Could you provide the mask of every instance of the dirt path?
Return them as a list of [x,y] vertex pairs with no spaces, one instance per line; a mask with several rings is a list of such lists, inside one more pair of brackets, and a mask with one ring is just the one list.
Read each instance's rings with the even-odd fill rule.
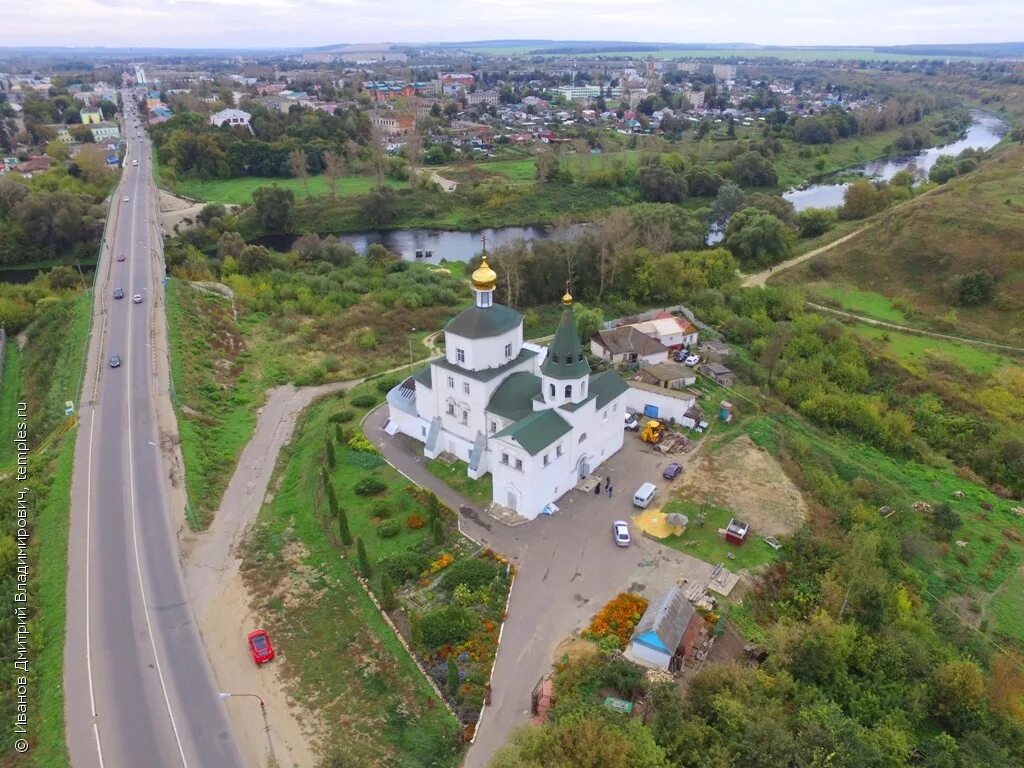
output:
[[811,302],[805,302],[808,306],[818,311],[858,321],[869,325],[897,330],[902,332],[989,348],[1020,353],[1024,353],[1024,348],[1015,346],[928,331],[908,326],[896,324],[828,307]]
[[316,762],[315,745],[324,726],[308,717],[303,719],[277,673],[277,665],[256,668],[246,652],[244,636],[259,625],[259,614],[251,609],[248,594],[241,579],[239,546],[266,497],[269,481],[281,448],[290,440],[299,414],[317,397],[356,386],[359,380],[300,389],[290,386],[278,387],[269,391],[252,437],[244,449],[210,528],[200,534],[184,533],[181,538],[187,588],[220,690],[237,693],[259,692],[266,705],[266,723],[261,718],[256,700],[241,697],[225,702],[248,765],[265,766],[269,756],[275,757],[282,768],[311,768]]
[[848,241],[870,228],[865,226],[832,242],[801,255],[775,265],[769,269],[744,277],[741,283],[742,287],[764,287],[769,277],[792,267],[830,250]]

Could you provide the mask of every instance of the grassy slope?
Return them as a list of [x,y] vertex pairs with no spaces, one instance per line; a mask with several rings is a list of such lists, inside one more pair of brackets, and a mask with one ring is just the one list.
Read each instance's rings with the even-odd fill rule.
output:
[[[804,264],[780,275],[780,282],[805,283],[825,278],[833,284],[876,292],[891,299],[902,298],[914,309],[909,315],[947,332],[983,337],[1024,346],[1024,205],[1024,177],[1019,170],[1024,162],[1024,146],[1005,146],[978,170],[884,213],[866,233],[812,261],[824,264]],[[975,308],[956,307],[953,289],[958,276],[985,269],[997,277],[997,298],[991,304]]]
[[14,441],[16,422],[17,405],[20,398],[21,370],[21,353],[14,339],[9,339],[6,344],[3,374],[0,380],[0,468],[6,468],[14,463],[16,456]]
[[[401,645],[357,583],[353,574],[354,561],[340,557],[334,535],[328,536],[311,500],[319,496],[322,445],[331,412],[353,410],[357,421],[366,410],[331,397],[309,407],[296,430],[296,438],[278,461],[283,471],[279,488],[261,512],[244,556],[245,579],[256,596],[257,609],[286,652],[284,660],[297,699],[320,712],[329,723],[345,723],[327,734],[326,752],[343,749],[351,761],[338,764],[368,766],[400,765],[446,768],[457,763],[451,740],[457,724],[440,704]],[[366,473],[345,462],[345,449],[338,448],[339,463],[332,474],[340,506],[347,510],[353,536],[363,536],[371,560],[384,553],[404,549],[427,534],[404,527],[395,539],[377,538],[367,506],[373,501],[353,494],[353,484]],[[385,464],[373,472],[390,489],[380,496],[399,506],[409,497],[402,491],[408,482]],[[316,592],[297,601],[273,597],[281,579],[303,580]],[[301,575],[281,556],[284,551],[304,551]],[[372,386],[360,389],[383,398]]]

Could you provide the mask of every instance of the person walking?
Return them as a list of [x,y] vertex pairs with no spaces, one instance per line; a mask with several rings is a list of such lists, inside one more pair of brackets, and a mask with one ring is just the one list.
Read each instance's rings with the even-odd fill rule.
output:
[[599,495],[601,491],[601,482],[599,477],[598,476],[598,481],[595,487],[595,495]]
[[607,492],[609,498],[611,498],[613,490],[613,486],[609,483],[606,488]]

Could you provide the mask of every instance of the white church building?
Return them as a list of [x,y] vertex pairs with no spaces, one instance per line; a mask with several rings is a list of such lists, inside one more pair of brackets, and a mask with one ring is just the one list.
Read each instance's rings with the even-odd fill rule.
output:
[[571,294],[565,293],[561,321],[549,348],[523,342],[523,314],[493,301],[496,275],[485,259],[471,277],[476,304],[453,318],[445,328],[445,354],[391,390],[388,395],[389,419],[385,427],[389,434],[403,433],[423,443],[425,457],[433,459],[445,451],[466,462],[468,476],[474,479],[491,472],[494,502],[532,520],[623,446],[626,382],[613,371],[591,374],[573,315]]

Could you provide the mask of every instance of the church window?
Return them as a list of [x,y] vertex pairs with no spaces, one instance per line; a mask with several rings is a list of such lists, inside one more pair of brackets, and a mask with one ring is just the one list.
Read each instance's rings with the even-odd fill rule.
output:
[[447,379],[447,385],[449,389],[454,389],[454,379],[452,376],[448,376]]
[[512,356],[512,345],[513,344],[509,343],[505,345],[505,357],[507,358],[511,358]]
[[550,459],[548,454],[544,454],[543,458],[543,462],[544,466],[548,466],[550,462]]
[[454,403],[448,403],[447,406],[447,414],[453,416],[455,415],[455,407]]
[[549,393],[550,397],[554,398],[556,393],[555,385],[551,382],[549,385]]
[[570,384],[566,384],[564,390],[564,396],[568,398],[572,398],[572,385]]
[[463,409],[462,414],[461,423],[464,425],[468,424],[468,411]]
[[577,361],[578,361],[582,362],[584,358],[584,354],[581,350],[578,354]]
[[551,354],[553,364],[554,363],[559,363],[558,354],[553,352]]
[[556,457],[561,457],[563,453],[562,447],[559,443],[556,447]]
[[509,454],[507,453],[502,453],[501,456],[501,463],[506,466],[509,465]]
[[581,443],[585,441],[587,436],[585,432],[581,434],[579,438],[578,443]]
[[617,412],[617,402],[614,402],[612,406],[612,409],[613,413]]
[[456,348],[456,354],[457,362],[461,363],[465,363],[465,350],[461,348]]
[[602,414],[603,422],[607,422],[608,418],[608,411],[609,410],[605,409]]
[[490,423],[490,431],[492,434],[496,432],[496,428],[497,428],[496,422],[492,420]]
[[463,390],[464,394],[470,394],[470,384],[467,382],[463,382]]
[[515,461],[515,466],[516,470],[521,471],[523,470],[523,463],[522,459],[518,458]]
[[584,380],[581,384],[581,396],[586,396],[586,388],[587,384]]

